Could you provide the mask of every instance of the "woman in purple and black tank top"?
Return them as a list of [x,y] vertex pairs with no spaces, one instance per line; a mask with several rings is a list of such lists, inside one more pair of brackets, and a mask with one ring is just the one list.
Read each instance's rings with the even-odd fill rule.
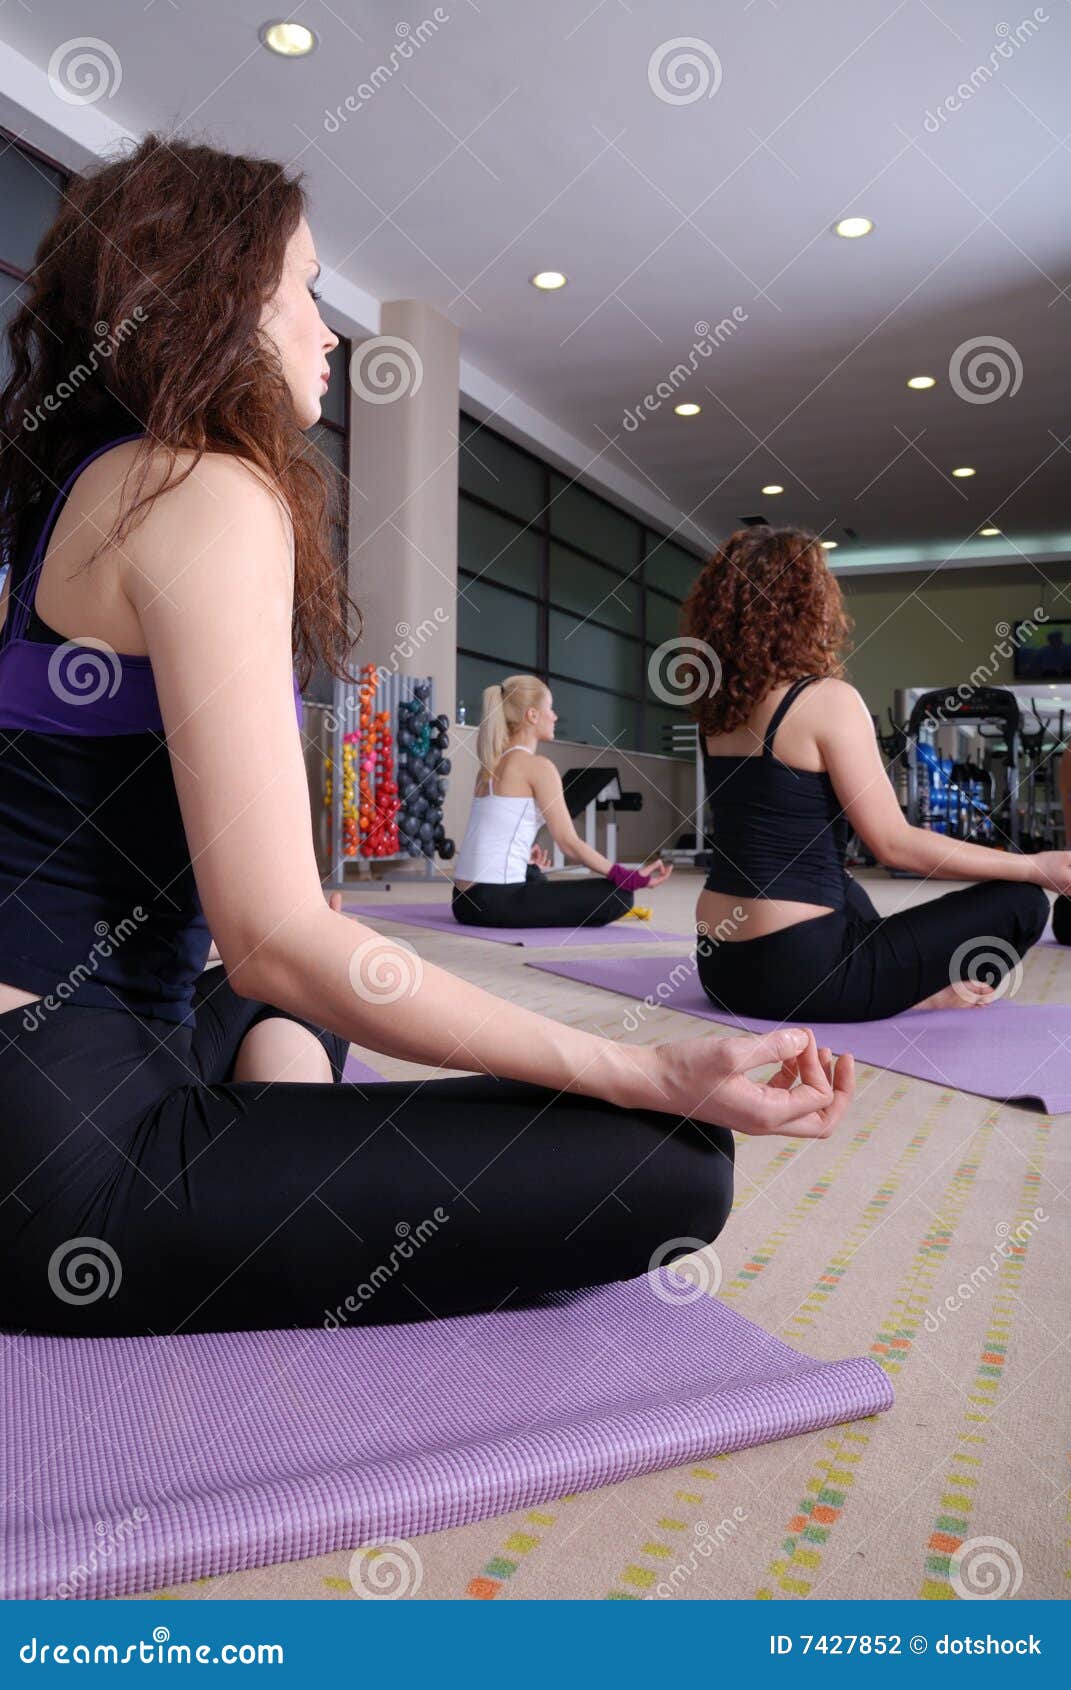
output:
[[[701,681],[689,691],[703,750],[711,866],[696,909],[698,970],[706,993],[719,1008],[748,1017],[846,1022],[889,1017],[909,1008],[982,1007],[1000,993],[1004,979],[1042,934],[1050,911],[1046,889],[1071,892],[1071,852],[1012,855],[907,825],[888,779],[863,699],[839,673],[849,624],[819,539],[799,529],[756,526],[733,533],[700,573],[682,610],[682,630]],[[980,883],[883,918],[845,867],[846,849],[854,831],[880,863],[927,877],[965,879]]]
[[[654,1252],[718,1235],[732,1204],[733,1130],[827,1137],[852,1092],[851,1062],[834,1067],[805,1028],[753,1041],[712,1037],[633,1047],[550,1020],[469,984],[349,918],[324,897],[316,866],[297,692],[316,664],[350,675],[356,612],[331,556],[328,490],[304,435],[317,422],[336,336],[322,322],[312,287],[319,273],[300,184],[275,164],[152,134],[127,156],[71,182],[7,333],[11,375],[0,397],[0,555],[9,565],[0,619],[0,1324],[78,1336],[315,1326],[341,1307],[372,1323],[430,1318],[645,1272]],[[461,1075],[367,1085],[342,1082],[349,1044]],[[366,1300],[354,1297],[408,1228],[434,1215],[435,1233]],[[782,1063],[776,1086],[749,1077],[772,1060]],[[222,966],[206,967],[212,935]]]

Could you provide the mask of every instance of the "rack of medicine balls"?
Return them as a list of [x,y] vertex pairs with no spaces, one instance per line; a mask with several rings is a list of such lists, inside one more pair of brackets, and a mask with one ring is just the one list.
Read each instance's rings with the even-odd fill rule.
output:
[[344,884],[346,862],[361,859],[395,863],[424,858],[426,879],[432,878],[435,856],[447,861],[455,854],[455,842],[444,834],[443,809],[450,770],[448,716],[433,713],[433,679],[385,674],[370,663],[361,667],[356,687],[336,680],[334,702],[328,716],[330,750],[324,758],[324,803],[330,817],[331,884],[340,887]]

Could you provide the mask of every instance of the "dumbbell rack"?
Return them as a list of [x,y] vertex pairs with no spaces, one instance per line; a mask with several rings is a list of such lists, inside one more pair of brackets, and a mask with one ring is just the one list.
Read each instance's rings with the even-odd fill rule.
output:
[[[347,865],[364,865],[367,871],[363,878],[369,879],[372,864],[414,864],[418,860],[403,850],[386,855],[346,857],[343,850],[343,741],[346,734],[360,730],[360,685],[343,681],[335,676],[333,684],[333,699],[330,706],[318,706],[328,712],[326,743],[333,767],[329,854],[330,868],[325,890],[345,890]],[[416,684],[428,684],[431,689],[427,701],[429,716],[434,716],[434,683],[432,677],[394,674],[381,680],[372,701],[372,713],[389,712],[393,745],[395,776],[397,780],[398,733],[401,702],[415,698]],[[435,877],[434,857],[422,856],[424,872],[422,877],[412,875],[405,878],[430,880]],[[318,707],[307,703],[305,709]]]

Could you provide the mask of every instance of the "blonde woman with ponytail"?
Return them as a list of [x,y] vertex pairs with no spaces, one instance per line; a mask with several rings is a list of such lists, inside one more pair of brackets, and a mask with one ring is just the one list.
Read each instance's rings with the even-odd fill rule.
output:
[[[661,885],[673,870],[658,860],[642,873],[614,864],[579,838],[566,805],[560,773],[551,759],[536,752],[540,742],[553,740],[556,718],[551,690],[535,675],[514,675],[484,690],[477,744],[479,771],[468,826],[457,856],[452,907],[455,918],[465,925],[510,927],[601,926],[623,917],[632,907],[634,890]],[[543,824],[565,856],[593,870],[589,878],[549,881],[542,871],[548,859],[533,841]]]

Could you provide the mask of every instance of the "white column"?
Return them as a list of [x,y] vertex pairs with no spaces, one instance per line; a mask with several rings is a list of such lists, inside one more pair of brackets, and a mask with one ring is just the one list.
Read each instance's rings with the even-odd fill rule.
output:
[[374,663],[401,674],[433,676],[435,713],[444,712],[452,724],[455,713],[457,625],[457,440],[459,397],[459,329],[437,311],[421,301],[403,300],[383,304],[380,335],[354,346],[351,362],[350,591],[365,616],[364,634],[354,653],[354,664]]

